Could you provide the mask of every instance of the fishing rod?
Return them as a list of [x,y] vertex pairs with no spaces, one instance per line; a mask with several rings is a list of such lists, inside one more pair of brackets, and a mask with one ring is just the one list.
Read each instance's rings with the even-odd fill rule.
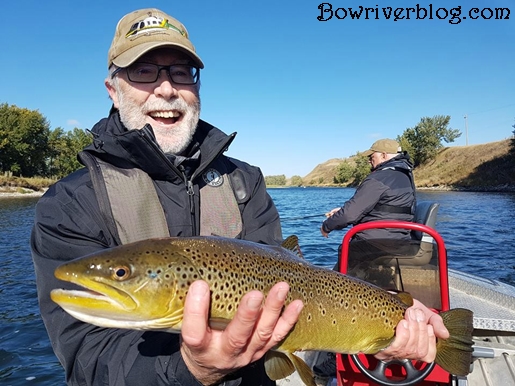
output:
[[324,217],[327,215],[324,213],[321,214],[311,215],[299,217],[281,218],[281,221],[289,221],[305,219],[310,218],[325,216]]

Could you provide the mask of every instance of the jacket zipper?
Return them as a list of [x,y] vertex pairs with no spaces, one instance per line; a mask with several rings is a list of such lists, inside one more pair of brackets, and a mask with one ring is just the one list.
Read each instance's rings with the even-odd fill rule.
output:
[[185,183],[187,182],[185,174],[178,169],[173,163],[171,163],[154,140],[153,141],[152,136],[146,124],[142,130],[138,130],[139,135],[148,143],[159,156],[177,175],[182,178]]
[[146,143],[150,145],[151,147],[165,163],[167,165],[181,178],[186,186],[187,191],[193,230],[195,234],[197,226],[195,213],[194,194],[192,179],[188,180],[186,175],[183,171],[176,167],[166,156],[161,149],[153,139],[151,134],[147,125],[145,125],[142,129],[138,131],[140,136],[144,139]]
[[[186,186],[189,199],[190,210],[194,232],[197,228],[195,210],[193,180],[204,171],[206,167],[200,167],[194,172],[189,180],[184,172],[171,163],[152,137],[153,137],[147,125],[146,125],[140,130],[138,130],[139,135],[148,143],[165,163],[180,177],[181,177]],[[209,165],[212,161],[216,159],[227,149],[234,139],[237,133],[232,133],[215,154],[203,165]]]

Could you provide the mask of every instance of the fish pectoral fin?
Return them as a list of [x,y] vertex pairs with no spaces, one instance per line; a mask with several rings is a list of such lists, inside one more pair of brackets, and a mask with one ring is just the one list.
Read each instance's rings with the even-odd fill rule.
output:
[[312,372],[308,365],[300,358],[292,353],[284,353],[276,351],[270,351],[266,354],[265,361],[265,369],[268,376],[274,381],[280,379],[284,378],[292,374],[296,370],[304,384],[310,386],[316,386]]
[[231,321],[230,319],[222,318],[210,318],[208,322],[210,327],[213,329],[218,330],[225,330],[225,329],[230,322]]

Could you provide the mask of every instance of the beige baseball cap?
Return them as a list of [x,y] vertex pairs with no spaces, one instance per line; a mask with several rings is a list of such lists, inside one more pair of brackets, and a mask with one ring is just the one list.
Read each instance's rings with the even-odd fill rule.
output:
[[158,9],[152,8],[140,9],[126,15],[118,22],[113,40],[108,53],[108,68],[113,64],[119,67],[126,67],[130,65],[144,54],[156,48],[169,46],[184,52],[201,68],[204,68],[204,64],[197,54],[195,49],[189,38],[188,33],[184,25],[176,19],[170,16]]
[[391,154],[395,154],[401,152],[401,148],[398,142],[394,140],[390,139],[382,139],[373,143],[370,149],[365,151],[362,155],[369,156],[376,152]]

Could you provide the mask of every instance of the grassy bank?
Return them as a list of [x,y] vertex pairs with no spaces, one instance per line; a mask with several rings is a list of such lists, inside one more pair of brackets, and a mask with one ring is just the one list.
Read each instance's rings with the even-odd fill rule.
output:
[[41,193],[45,191],[50,185],[57,181],[54,179],[39,177],[33,177],[29,178],[10,176],[0,176],[0,194],[10,194],[14,193],[22,195],[24,194]]
[[[418,167],[414,171],[415,184],[419,189],[440,189],[486,191],[515,191],[515,155],[510,153],[510,139],[478,145],[448,147],[441,149],[434,160]],[[316,166],[303,180],[306,185],[319,185],[334,186],[333,182],[338,165],[346,159],[332,159]]]

